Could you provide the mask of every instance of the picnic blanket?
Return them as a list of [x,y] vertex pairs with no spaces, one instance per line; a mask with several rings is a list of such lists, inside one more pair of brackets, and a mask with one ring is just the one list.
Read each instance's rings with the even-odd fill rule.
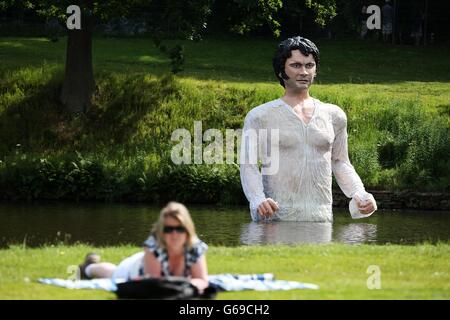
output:
[[[306,289],[317,289],[320,287],[314,284],[283,280],[276,280],[273,274],[269,273],[263,274],[225,274],[209,275],[208,277],[210,286],[214,287],[219,291],[233,291],[254,290],[258,291],[279,290]],[[110,291],[114,292],[117,291],[117,284],[126,282],[126,279],[103,279],[81,280],[69,280],[53,278],[41,278],[37,280],[44,284],[53,285],[70,289],[94,289]]]

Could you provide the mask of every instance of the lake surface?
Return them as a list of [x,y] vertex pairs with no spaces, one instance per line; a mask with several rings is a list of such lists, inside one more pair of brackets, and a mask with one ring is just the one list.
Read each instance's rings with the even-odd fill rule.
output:
[[[339,243],[412,244],[427,241],[432,243],[450,240],[450,212],[436,211],[378,211],[367,219],[353,220],[345,209],[334,210],[334,223],[277,222],[265,223],[251,222],[247,207],[220,208],[211,206],[189,206],[200,238],[210,245],[234,246],[243,245],[315,243],[341,242]],[[138,204],[80,204],[66,203],[32,204],[0,203],[0,247],[4,248],[11,244],[24,244],[31,247],[64,242],[65,244],[86,243],[96,246],[104,246],[122,244],[131,244],[139,246],[148,235],[152,225],[159,215],[160,207]]]

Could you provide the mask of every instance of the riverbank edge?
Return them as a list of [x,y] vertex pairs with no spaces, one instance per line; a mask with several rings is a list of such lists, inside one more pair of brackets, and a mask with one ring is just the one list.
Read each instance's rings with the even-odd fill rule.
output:
[[[378,209],[397,209],[420,210],[429,210],[450,211],[450,193],[446,192],[425,192],[409,190],[395,191],[372,190],[368,189],[366,191],[372,194],[377,202]],[[333,189],[333,207],[343,208],[348,207],[349,199],[344,195],[340,189]]]
[[[420,210],[443,211],[450,211],[450,193],[446,192],[426,192],[406,190],[400,191],[371,190],[367,188],[367,192],[372,193],[377,202],[378,210]],[[119,203],[138,204],[146,203],[156,205],[162,205],[165,204],[161,202],[143,201],[130,201],[117,199],[108,201],[96,200],[57,199],[31,199],[27,200],[21,199],[0,199],[0,203],[46,203],[53,202],[76,203]],[[332,193],[333,197],[333,208],[348,208],[350,199],[345,196],[340,189],[334,188]],[[229,204],[215,203],[192,203],[186,202],[187,205],[218,205],[222,207],[247,206],[243,195],[238,203]]]

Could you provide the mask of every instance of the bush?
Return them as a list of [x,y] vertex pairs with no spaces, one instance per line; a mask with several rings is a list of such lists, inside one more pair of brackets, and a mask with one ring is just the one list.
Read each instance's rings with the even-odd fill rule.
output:
[[[175,166],[170,160],[170,152],[175,143],[170,140],[174,129],[185,128],[193,135],[194,121],[202,120],[203,132],[209,128],[219,128],[223,134],[226,128],[241,128],[245,115],[251,108],[278,97],[279,92],[272,87],[231,85],[215,82],[200,82],[193,80],[180,80],[172,75],[158,77],[141,74],[121,75],[113,73],[103,73],[97,76],[97,90],[91,110],[84,115],[74,118],[64,118],[58,100],[58,93],[62,78],[60,69],[55,67],[23,69],[3,75],[0,85],[0,198],[5,199],[56,199],[165,202],[170,199],[193,203],[219,203],[228,204],[245,203],[240,182],[238,166],[234,165],[191,165]],[[448,114],[435,112],[417,99],[391,99],[363,94],[352,86],[343,91],[342,86],[322,86],[317,96],[324,101],[335,103],[345,110],[348,118],[349,152],[351,161],[367,187],[382,189],[406,189],[440,190],[449,188],[448,156],[450,152]]]

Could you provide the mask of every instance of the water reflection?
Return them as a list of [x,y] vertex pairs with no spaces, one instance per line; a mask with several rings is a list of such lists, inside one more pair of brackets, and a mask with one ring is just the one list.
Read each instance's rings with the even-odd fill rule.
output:
[[[412,244],[427,241],[433,243],[450,240],[450,212],[422,211],[380,211],[367,219],[353,220],[346,209],[333,211],[333,223],[291,222],[250,222],[248,207],[219,208],[215,206],[197,206],[189,205],[190,209],[199,237],[209,245],[220,246],[238,246],[242,244],[284,244],[341,242],[350,243],[391,243]],[[159,216],[160,206],[150,206],[145,204],[57,203],[41,203],[37,204],[17,203],[0,203],[0,248],[5,248],[12,244],[19,244],[33,247],[47,244],[66,243],[64,244],[85,243],[97,246],[128,244],[139,246],[148,235],[153,224]]]
[[240,239],[242,244],[251,245],[258,244],[286,244],[309,243],[324,243],[331,242],[332,238],[332,223],[302,222],[261,222],[252,222],[243,226]]
[[338,242],[353,243],[358,243],[377,242],[377,225],[368,223],[349,223],[351,224],[337,226],[335,230],[335,235],[334,239]]
[[345,225],[336,226],[333,238],[333,223],[303,222],[265,222],[261,221],[248,223],[243,226],[240,238],[241,243],[247,245],[284,244],[315,243],[327,243],[333,241],[348,243],[359,243],[376,242],[377,236],[377,227],[375,224],[363,223],[352,223]]

